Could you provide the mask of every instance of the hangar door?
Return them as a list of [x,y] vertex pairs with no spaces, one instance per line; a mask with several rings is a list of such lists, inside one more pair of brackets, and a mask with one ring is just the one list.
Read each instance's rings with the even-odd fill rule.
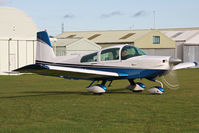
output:
[[183,61],[186,62],[199,62],[199,45],[184,45],[183,48]]
[[24,66],[28,64],[33,64],[35,59],[35,53],[36,41],[32,40],[0,40],[0,73],[5,72],[7,72],[18,68]]

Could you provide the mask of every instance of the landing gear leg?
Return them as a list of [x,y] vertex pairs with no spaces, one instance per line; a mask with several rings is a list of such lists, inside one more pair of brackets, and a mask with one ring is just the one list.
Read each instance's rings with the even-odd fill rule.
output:
[[160,84],[163,89],[163,83],[161,81],[157,80],[155,80],[155,82],[160,83]]
[[130,85],[135,86],[136,84],[133,79],[128,79],[128,80],[130,84]]
[[136,85],[133,79],[128,79],[128,80],[130,84],[130,86],[129,84],[126,88],[132,91],[134,90],[132,89],[134,89]]
[[128,79],[128,80],[130,84],[130,85],[126,87],[128,89],[134,92],[140,92],[144,90],[145,86],[144,84],[137,82],[136,84],[133,79]]
[[101,84],[101,85],[105,86],[105,85],[107,82],[107,80],[103,80]]

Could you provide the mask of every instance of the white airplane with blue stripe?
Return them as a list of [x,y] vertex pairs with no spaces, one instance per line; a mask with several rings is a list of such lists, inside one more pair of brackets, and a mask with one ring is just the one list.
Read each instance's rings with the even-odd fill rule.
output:
[[[87,88],[88,91],[97,94],[101,94],[106,92],[107,88],[107,82],[109,82],[109,87],[113,80],[129,80],[129,85],[127,88],[135,92],[139,92],[144,90],[145,86],[143,83],[138,82],[134,82],[135,79],[142,79],[144,78],[152,81],[159,82],[155,79],[158,77],[166,74],[170,71],[180,69],[197,66],[197,62],[193,62],[181,63],[180,59],[175,58],[168,56],[150,56],[146,55],[143,51],[129,44],[112,46],[113,47],[104,48],[97,52],[81,55],[62,56],[56,57],[53,50],[49,37],[46,31],[42,31],[37,33],[37,40],[38,40],[36,52],[36,63],[34,64],[25,66],[21,68],[14,70],[23,73],[35,73],[41,75],[50,76],[54,76],[69,79],[74,79],[91,80],[92,82]],[[160,82],[161,86],[155,86],[148,89],[149,92],[153,94],[162,94],[164,91],[162,83]],[[101,81],[101,84],[93,85],[96,81]]]

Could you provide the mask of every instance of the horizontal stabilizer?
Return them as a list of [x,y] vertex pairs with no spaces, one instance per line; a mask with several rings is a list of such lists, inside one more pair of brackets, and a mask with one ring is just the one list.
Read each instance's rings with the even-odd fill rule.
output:
[[172,70],[176,70],[186,68],[194,67],[198,65],[196,62],[184,62],[186,63],[181,63],[175,66],[174,66]]

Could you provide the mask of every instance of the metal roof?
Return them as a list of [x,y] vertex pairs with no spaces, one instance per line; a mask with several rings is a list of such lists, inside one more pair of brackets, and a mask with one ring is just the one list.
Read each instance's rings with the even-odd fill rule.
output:
[[63,39],[56,39],[56,41],[51,41],[52,45],[61,46],[67,46],[73,43],[82,39],[83,38],[67,38]]
[[38,31],[36,24],[33,21],[30,17],[23,12],[17,9],[8,7],[0,7],[0,30],[0,39],[10,40],[8,39],[15,40],[36,40],[36,34]]
[[168,31],[160,31],[163,33],[167,36],[171,38],[176,41],[182,41],[186,42],[194,37],[199,34],[199,30],[183,30],[185,31],[181,30],[177,31],[176,30],[174,31],[170,31],[166,30]]
[[150,32],[152,31],[150,30],[120,30],[116,31],[112,30],[113,31],[88,31],[70,32],[66,32],[61,34],[55,37],[58,38],[65,38],[69,36],[75,35],[75,37],[81,37],[88,38],[88,39],[93,41],[97,43],[111,43],[115,42],[120,43],[129,42],[133,42],[137,39]]
[[67,46],[73,45],[77,43],[87,44],[91,44],[99,48],[100,50],[101,48],[102,47],[93,42],[85,38],[65,38],[59,39],[59,38],[55,40],[57,41],[53,41],[53,39],[51,42],[54,47],[55,45],[58,46],[64,46],[69,47]]
[[199,44],[199,34],[196,35],[187,41],[185,42],[188,44]]

